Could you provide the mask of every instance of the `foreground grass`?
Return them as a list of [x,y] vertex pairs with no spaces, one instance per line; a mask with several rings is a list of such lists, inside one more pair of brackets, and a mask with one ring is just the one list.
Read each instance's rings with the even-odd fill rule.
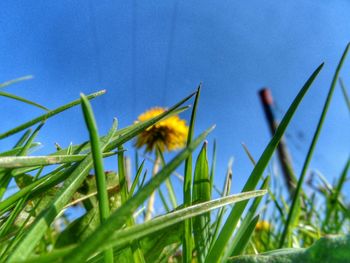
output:
[[[51,111],[42,105],[2,91],[0,95],[26,103],[46,111],[43,115],[0,134],[0,141],[19,132],[23,134],[13,148],[0,153],[0,255],[0,262],[181,262],[218,262],[234,261],[249,262],[256,259],[239,256],[249,254],[257,254],[281,248],[308,247],[327,234],[343,234],[349,232],[349,209],[343,194],[349,168],[349,159],[345,165],[343,171],[334,185],[330,184],[321,176],[321,183],[315,186],[318,191],[307,196],[303,190],[305,177],[341,71],[349,46],[345,50],[335,74],[293,195],[290,200],[285,200],[283,192],[272,190],[270,176],[265,176],[265,170],[284,133],[307,92],[322,69],[323,63],[313,72],[293,101],[260,158],[254,163],[254,167],[240,194],[229,195],[232,176],[229,169],[220,199],[212,200],[216,158],[215,146],[212,161],[208,162],[207,143],[205,139],[214,127],[209,128],[195,138],[193,134],[200,89],[157,116],[118,130],[116,119],[107,134],[100,137],[89,100],[104,94],[104,90],[88,95]],[[135,162],[136,175],[131,179],[125,166],[124,145],[158,123],[189,109],[186,104],[194,99],[186,146],[176,154],[172,160],[166,162],[161,148],[155,151],[156,158],[152,178],[146,182],[145,160],[141,163]],[[63,149],[57,146],[57,151],[45,156],[28,156],[29,151],[37,147],[36,136],[51,117],[80,104],[91,140]],[[258,260],[268,257],[290,258],[294,263],[301,258],[307,260],[319,260],[322,254],[317,252],[315,257],[304,256],[311,251],[322,250],[323,246],[334,245],[340,251],[350,244],[345,236],[340,242],[344,246],[338,247],[337,239],[325,242],[321,241],[306,251],[296,250],[280,251],[256,256]],[[170,178],[184,162],[183,204],[179,205]],[[143,211],[144,206],[156,190],[167,213],[152,218],[151,210]],[[65,211],[75,204],[85,208],[85,214],[73,221],[67,220]],[[103,158],[118,156],[118,172],[104,173]],[[4,199],[5,194],[13,183],[19,190]],[[0,84],[1,89],[22,79]],[[345,85],[341,82],[344,98],[348,101]],[[324,198],[322,205],[317,205],[315,198]],[[331,258],[340,262],[348,256],[343,253],[343,258]],[[200,147],[199,156],[193,156],[193,152]],[[162,192],[161,184],[166,185],[167,193]],[[93,168],[95,176],[88,175]]]

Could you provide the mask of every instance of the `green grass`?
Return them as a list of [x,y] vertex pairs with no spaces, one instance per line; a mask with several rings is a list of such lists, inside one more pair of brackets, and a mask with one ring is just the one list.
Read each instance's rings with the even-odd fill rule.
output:
[[[195,136],[195,120],[199,110],[201,88],[161,114],[149,120],[118,129],[116,118],[106,136],[100,136],[89,100],[104,94],[104,90],[85,96],[52,110],[16,95],[2,91],[0,95],[44,110],[43,114],[12,129],[0,133],[0,141],[18,133],[23,133],[12,149],[4,149],[0,154],[0,262],[228,262],[250,262],[248,257],[241,257],[250,254],[258,255],[255,260],[263,259],[263,254],[275,257],[287,253],[302,253],[298,247],[308,247],[326,234],[348,234],[350,229],[350,212],[345,190],[348,178],[350,159],[343,165],[342,173],[332,185],[319,173],[307,181],[314,191],[303,191],[306,176],[334,91],[337,86],[341,69],[350,45],[345,50],[337,68],[298,181],[294,196],[291,200],[285,199],[287,191],[278,177],[266,171],[277,146],[310,88],[322,69],[323,63],[309,77],[287,110],[276,132],[259,158],[255,161],[247,146],[243,145],[248,158],[252,161],[254,168],[240,193],[231,195],[231,186],[234,176],[230,162],[222,191],[215,184],[217,157],[216,142],[213,143],[213,153],[207,153],[211,142],[205,140],[214,126]],[[193,104],[186,146],[169,161],[160,149],[139,162],[140,155],[136,154],[133,167],[126,167],[128,142],[133,142],[136,136],[158,122],[187,110],[192,100]],[[51,117],[80,104],[90,140],[63,149],[58,146],[56,151],[44,156],[28,155],[39,145],[36,139]],[[153,193],[157,193],[165,212],[145,221],[145,206]],[[80,205],[86,213],[73,221],[67,219],[66,212],[73,205]],[[175,174],[183,173],[182,190],[183,204],[179,203],[179,195],[174,190]],[[115,158],[119,169],[114,172],[104,172],[104,158]],[[146,179],[150,159],[156,167],[151,179]],[[24,77],[0,85],[1,90],[30,77]],[[350,105],[344,82],[340,82],[345,104]],[[17,190],[4,198],[6,192],[11,188],[16,183]],[[219,192],[220,198],[212,198],[214,192]],[[130,169],[136,172],[134,178],[129,175]]]

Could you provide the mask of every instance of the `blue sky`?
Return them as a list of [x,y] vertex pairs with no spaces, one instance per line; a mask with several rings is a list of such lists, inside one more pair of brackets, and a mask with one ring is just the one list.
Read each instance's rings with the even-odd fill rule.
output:
[[[197,134],[213,124],[218,125],[208,139],[211,146],[214,137],[218,144],[217,184],[222,183],[229,158],[235,156],[233,192],[238,192],[251,171],[252,167],[241,146],[241,142],[246,143],[255,158],[259,157],[270,138],[269,132],[257,94],[258,90],[265,85],[271,88],[278,105],[279,118],[281,117],[305,81],[321,62],[325,62],[325,66],[298,111],[288,131],[287,138],[297,173],[299,172],[319,117],[335,68],[346,45],[350,40],[350,2],[346,0],[328,1],[180,1],[89,1],[0,1],[0,82],[29,74],[34,75],[34,79],[11,87],[8,91],[36,101],[52,109],[78,97],[80,92],[88,93],[107,88],[108,94],[93,101],[93,105],[101,133],[105,133],[111,125],[113,117],[118,117],[121,127],[131,124],[142,111],[154,106],[170,106],[195,90],[199,82],[203,82],[196,129]],[[349,155],[350,143],[349,113],[338,86],[310,168],[323,172],[331,182],[340,173]],[[88,138],[80,107],[78,107],[48,121],[38,138],[44,145],[43,153],[54,151],[54,141],[66,146],[71,142],[78,143]],[[41,114],[40,110],[1,98],[2,132]],[[350,61],[346,61],[341,75],[346,85],[350,87]],[[0,142],[1,151],[11,146],[17,137]],[[106,162],[108,168],[115,169],[115,160]],[[128,154],[133,155],[131,147]]]

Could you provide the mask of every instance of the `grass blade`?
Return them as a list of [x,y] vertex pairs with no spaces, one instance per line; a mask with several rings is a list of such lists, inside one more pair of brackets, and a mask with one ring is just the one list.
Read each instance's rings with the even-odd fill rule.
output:
[[[76,100],[71,102],[67,104],[50,111],[38,117],[31,120],[12,129],[6,132],[0,134],[0,139],[3,139],[17,133],[30,127],[38,123],[46,120],[51,117],[60,113],[68,109],[77,105],[81,103],[80,98]],[[91,94],[86,97],[90,100],[102,95],[106,92],[104,90]]]
[[349,111],[350,111],[350,99],[348,94],[344,83],[342,79],[340,77],[339,79],[340,85],[342,90],[343,96],[344,98]]
[[[104,169],[102,153],[100,145],[100,140],[97,125],[94,116],[93,111],[89,102],[85,95],[81,94],[81,105],[83,110],[85,122],[88,128],[91,145],[91,149],[96,181],[97,189],[97,194],[99,207],[100,221],[102,225],[106,221],[110,214],[109,207],[109,200],[107,191],[106,180]],[[109,249],[104,252],[104,262],[109,263],[114,263],[113,254],[113,250]]]
[[[185,163],[184,181],[183,188],[183,193],[184,207],[190,206],[192,202],[191,198],[192,180],[192,154],[190,154],[186,160]],[[183,262],[190,263],[192,260],[192,250],[193,250],[192,246],[193,242],[192,235],[192,223],[191,219],[189,219],[184,221],[184,230],[182,246],[183,246]],[[191,143],[194,133],[194,125],[195,121],[198,102],[200,94],[200,90],[201,86],[199,86],[196,94],[190,122],[187,140],[187,146]]]
[[280,240],[279,246],[281,249],[284,244],[289,232],[289,228],[292,222],[292,218],[294,218],[299,203],[302,190],[302,185],[304,181],[304,178],[310,162],[322,128],[329,107],[340,72],[348,52],[350,48],[350,42],[346,47],[341,58],[334,75],[324,106],[316,129],[311,143],[305,160],[303,166],[293,198],[292,204],[290,208],[285,226]]
[[[44,166],[56,164],[69,163],[78,162],[83,160],[87,155],[85,154],[80,154],[76,155],[64,155],[42,156],[16,156],[4,157],[0,157],[0,168],[18,168],[38,166]],[[107,153],[103,153],[101,157],[109,157],[114,155],[119,152],[109,152]]]
[[[307,81],[294,100],[285,115],[278,127],[275,134],[265,149],[262,155],[255,166],[244,187],[242,191],[243,192],[254,190],[263,173],[275,150],[294,114],[302,100],[304,96],[311,86],[311,85],[323,66],[323,62],[313,73]],[[235,205],[232,210],[218,237],[208,255],[205,262],[218,262],[220,259],[237,224],[247,204],[247,200]]]
[[[226,205],[261,196],[267,193],[265,191],[259,190],[255,191],[232,195],[186,207],[167,214],[162,216],[157,217],[142,224],[137,225],[120,230],[114,233],[110,239],[99,246],[98,250],[99,252],[112,247],[120,247],[133,241],[138,240],[155,232],[159,231],[190,218],[194,217]],[[77,249],[66,248],[59,251],[54,251],[43,257],[35,257],[40,262],[45,262],[39,259],[46,257],[56,261],[60,257],[68,254]]]
[[17,83],[27,80],[29,80],[33,78],[33,76],[32,75],[29,75],[21,77],[15,79],[4,82],[0,84],[0,89],[1,89],[14,84]]
[[12,94],[1,91],[0,92],[0,96],[6,97],[11,99],[19,101],[41,109],[47,111],[49,111],[49,109],[35,102],[31,101],[19,96]]
[[[211,193],[209,173],[209,167],[207,157],[207,141],[203,145],[196,162],[194,175],[193,188],[193,203],[200,203],[208,201],[211,199]],[[210,233],[210,213],[206,213],[193,219],[193,226],[195,245],[196,243],[197,258],[199,262],[204,262],[205,257],[208,250]]]

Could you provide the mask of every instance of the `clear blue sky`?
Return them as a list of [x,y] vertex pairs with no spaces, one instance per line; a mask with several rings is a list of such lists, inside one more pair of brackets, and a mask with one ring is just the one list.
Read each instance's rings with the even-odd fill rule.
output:
[[[350,2],[346,0],[326,1],[231,1],[150,1],[6,1],[0,1],[0,82],[32,73],[35,78],[7,89],[11,92],[39,102],[52,109],[78,97],[80,92],[89,93],[106,88],[109,94],[94,101],[93,105],[102,134],[107,131],[114,116],[118,117],[121,127],[131,124],[141,112],[153,106],[170,106],[196,89],[199,82],[203,82],[196,129],[197,134],[213,124],[217,124],[217,128],[208,139],[210,144],[216,137],[218,146],[217,183],[221,185],[230,156],[235,156],[233,192],[238,192],[253,167],[240,146],[245,141],[255,158],[259,157],[269,140],[270,136],[257,93],[262,86],[270,87],[280,110],[280,118],[303,84],[316,67],[324,61],[326,65],[299,109],[288,131],[288,141],[297,172],[299,172],[322,108],[337,63],[346,45],[350,40]],[[339,87],[335,93],[320,141],[310,168],[317,168],[331,180],[339,174],[349,155],[350,143],[349,114]],[[80,106],[48,121],[39,137],[47,153],[54,150],[53,142],[66,146],[71,142],[77,143],[88,139]],[[2,132],[40,114],[40,110],[1,98]],[[350,87],[350,62],[348,59],[341,74],[346,84]],[[17,137],[0,142],[1,151],[11,146]],[[115,169],[115,164],[110,161],[107,168]]]

